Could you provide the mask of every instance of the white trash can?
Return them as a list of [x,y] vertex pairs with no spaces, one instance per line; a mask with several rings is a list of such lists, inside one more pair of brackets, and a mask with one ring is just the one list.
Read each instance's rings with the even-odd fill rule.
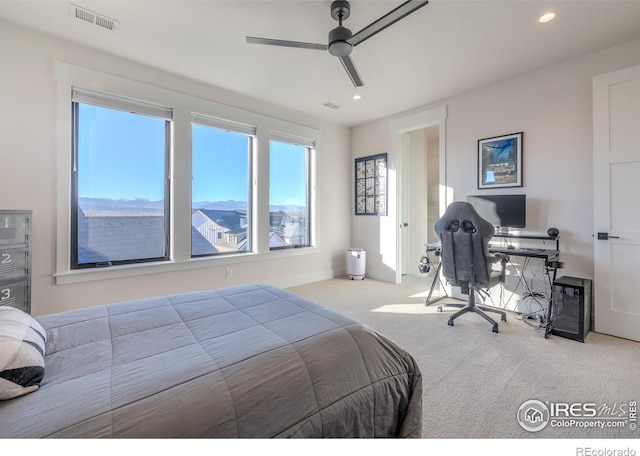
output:
[[352,248],[347,250],[347,273],[351,280],[356,280],[354,279],[362,280],[365,278],[366,260],[366,250],[357,248]]

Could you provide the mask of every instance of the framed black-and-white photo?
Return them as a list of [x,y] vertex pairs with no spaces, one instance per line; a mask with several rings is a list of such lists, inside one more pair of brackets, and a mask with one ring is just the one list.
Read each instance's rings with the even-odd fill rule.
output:
[[522,173],[523,132],[478,140],[478,189],[496,188],[505,187],[523,187]]
[[355,215],[387,215],[387,153],[355,159]]

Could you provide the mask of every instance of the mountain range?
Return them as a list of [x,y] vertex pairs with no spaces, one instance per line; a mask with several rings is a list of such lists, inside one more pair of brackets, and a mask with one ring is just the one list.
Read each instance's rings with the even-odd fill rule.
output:
[[[105,214],[114,215],[118,214],[127,215],[162,215],[164,208],[164,200],[152,200],[140,198],[128,199],[88,198],[78,197],[80,207],[87,216],[94,215]],[[247,202],[231,200],[226,201],[201,201],[193,203],[193,209],[227,210],[246,210],[247,206]],[[269,207],[271,211],[296,212],[305,211],[304,207],[292,205],[274,205]]]

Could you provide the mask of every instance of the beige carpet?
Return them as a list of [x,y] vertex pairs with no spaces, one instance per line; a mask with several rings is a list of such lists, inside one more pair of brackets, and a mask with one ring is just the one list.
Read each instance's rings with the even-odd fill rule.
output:
[[423,437],[440,439],[494,438],[517,439],[525,438],[566,439],[639,438],[640,431],[631,431],[628,424],[621,428],[583,428],[576,425],[560,428],[549,425],[535,433],[525,431],[517,421],[518,408],[527,400],[536,399],[546,403],[595,403],[597,407],[611,407],[604,417],[609,419],[632,401],[640,401],[640,343],[591,332],[583,343],[552,335],[546,340],[542,331],[519,319],[518,314],[508,313],[506,322],[500,322],[500,333],[491,332],[491,325],[478,315],[468,314],[456,320],[454,327],[447,326],[448,315],[455,309],[436,312],[437,304],[428,307],[424,305],[429,283],[426,276],[407,276],[402,286],[372,280],[352,281],[345,277],[289,288],[293,292],[353,318],[373,328],[412,354],[419,364],[423,377]]

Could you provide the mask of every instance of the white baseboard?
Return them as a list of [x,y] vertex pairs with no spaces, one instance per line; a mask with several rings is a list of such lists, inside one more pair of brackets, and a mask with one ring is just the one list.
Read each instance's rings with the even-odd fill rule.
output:
[[346,276],[346,267],[333,270],[325,271],[309,274],[285,277],[278,279],[267,281],[267,284],[281,288],[286,288],[303,285],[316,282],[332,279],[338,277]]

